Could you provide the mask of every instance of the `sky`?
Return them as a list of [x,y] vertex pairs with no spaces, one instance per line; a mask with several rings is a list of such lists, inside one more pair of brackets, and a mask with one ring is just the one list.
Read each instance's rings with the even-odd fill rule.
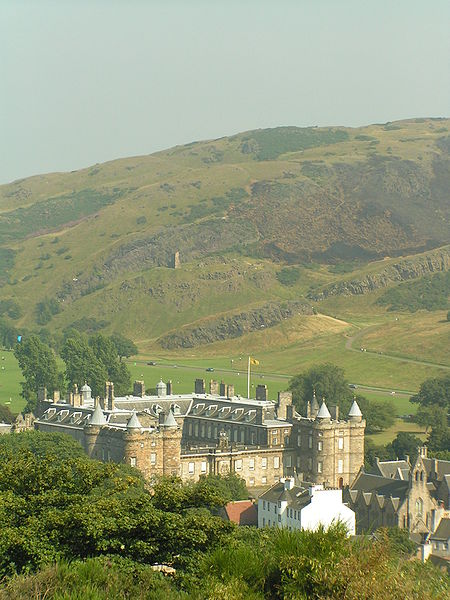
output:
[[145,154],[197,140],[215,138],[247,130],[284,125],[309,126],[358,126],[413,117],[450,116],[450,3],[446,0],[129,0],[0,0],[0,184],[39,173],[74,170],[116,158]]

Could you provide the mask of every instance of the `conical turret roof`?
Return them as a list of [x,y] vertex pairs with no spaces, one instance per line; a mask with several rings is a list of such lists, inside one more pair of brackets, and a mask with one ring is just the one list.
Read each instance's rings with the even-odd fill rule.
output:
[[348,414],[349,417],[362,417],[362,413],[360,409],[358,404],[355,399],[352,404],[352,405]]
[[172,410],[170,409],[168,414],[165,420],[161,425],[161,426],[170,428],[174,428],[178,427],[177,423],[174,417]]
[[133,411],[132,415],[128,422],[127,423],[127,429],[142,429],[142,426],[139,420],[135,411]]
[[89,425],[94,426],[101,426],[106,424],[107,422],[104,414],[100,406],[100,404],[97,404],[93,413],[90,420]]
[[326,401],[323,401],[319,411],[316,418],[324,418],[331,419],[331,415],[329,411],[325,402]]

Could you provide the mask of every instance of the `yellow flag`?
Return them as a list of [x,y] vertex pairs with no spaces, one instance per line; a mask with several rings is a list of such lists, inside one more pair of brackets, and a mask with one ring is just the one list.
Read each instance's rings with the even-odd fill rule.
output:
[[259,361],[258,360],[254,358],[250,358],[250,361],[251,365],[259,365]]

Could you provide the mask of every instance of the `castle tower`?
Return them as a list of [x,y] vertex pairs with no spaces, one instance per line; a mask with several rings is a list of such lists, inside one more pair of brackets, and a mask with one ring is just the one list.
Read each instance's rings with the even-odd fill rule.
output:
[[166,419],[160,426],[160,430],[162,438],[162,448],[163,456],[162,475],[174,475],[179,476],[181,469],[181,446],[182,428],[178,426],[173,414],[172,409],[170,409]]
[[105,416],[99,404],[97,404],[89,422],[84,428],[84,444],[85,450],[89,457],[98,459],[103,458],[99,455],[99,451],[97,447],[98,443],[98,439],[101,430],[107,423]]

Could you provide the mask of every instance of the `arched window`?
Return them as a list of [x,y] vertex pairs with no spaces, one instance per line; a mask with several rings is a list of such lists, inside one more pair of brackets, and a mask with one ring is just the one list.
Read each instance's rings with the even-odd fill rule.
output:
[[420,472],[416,471],[415,476],[415,480],[418,481],[419,479],[419,473]]
[[415,509],[416,507],[416,512],[417,516],[421,517],[423,514],[423,501],[420,497],[416,502]]
[[423,481],[423,476],[424,474],[422,470],[420,473],[420,481]]

